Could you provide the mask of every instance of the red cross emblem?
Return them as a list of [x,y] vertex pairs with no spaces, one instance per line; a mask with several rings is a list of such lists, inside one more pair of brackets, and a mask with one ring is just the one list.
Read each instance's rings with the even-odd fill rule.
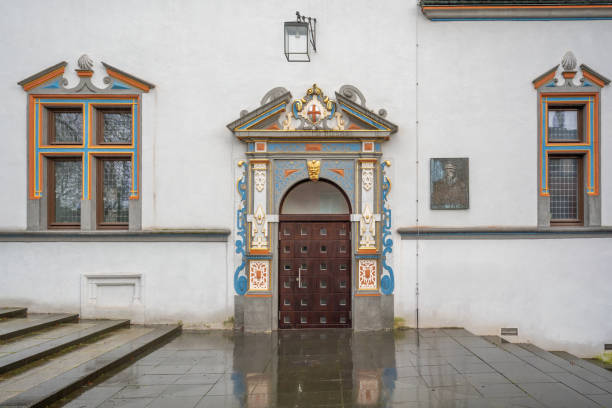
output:
[[317,120],[317,115],[320,115],[321,113],[321,112],[317,110],[316,104],[312,104],[310,109],[307,114],[311,116],[311,120],[312,122],[316,122]]

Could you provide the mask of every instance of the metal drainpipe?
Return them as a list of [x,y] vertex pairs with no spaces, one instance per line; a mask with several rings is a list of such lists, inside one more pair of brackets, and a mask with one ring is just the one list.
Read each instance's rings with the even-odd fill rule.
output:
[[418,76],[419,72],[418,67],[419,63],[418,54],[419,45],[418,38],[418,23],[419,13],[418,10],[415,14],[415,76],[416,83],[415,90],[415,114],[416,118],[415,129],[415,150],[416,155],[415,172],[415,189],[416,203],[415,218],[417,234],[416,233],[415,250],[415,275],[416,280],[415,287],[415,304],[417,344],[417,348],[420,344],[419,327],[420,327],[419,314],[419,231],[419,161],[419,106],[418,102],[419,88]]

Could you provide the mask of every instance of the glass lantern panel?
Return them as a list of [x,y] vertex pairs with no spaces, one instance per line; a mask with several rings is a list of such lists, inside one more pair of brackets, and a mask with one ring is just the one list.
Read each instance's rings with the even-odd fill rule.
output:
[[309,61],[308,48],[308,29],[306,25],[286,24],[285,27],[285,50],[288,60],[293,61]]
[[308,31],[306,27],[301,26],[299,27],[287,27],[288,47],[288,51],[291,53],[306,53],[307,51]]

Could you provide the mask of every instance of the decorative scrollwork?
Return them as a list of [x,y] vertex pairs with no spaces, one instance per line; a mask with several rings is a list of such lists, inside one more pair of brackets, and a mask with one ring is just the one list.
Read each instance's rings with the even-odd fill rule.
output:
[[[286,116],[286,121],[282,122],[284,130],[290,129],[309,130],[331,130],[344,126],[342,122],[342,112],[339,112],[337,104],[324,94],[322,90],[315,84],[307,90],[305,96],[294,101],[291,106],[292,119],[296,121],[293,126],[289,116]],[[341,116],[336,116],[338,112]]]
[[267,92],[263,97],[260,103],[260,105],[264,105],[270,102],[275,99],[276,99],[285,94],[289,91],[283,87],[275,87]]
[[[242,255],[242,262],[236,269],[234,275],[234,285],[236,293],[243,296],[247,291],[248,281],[245,272],[244,272],[246,264],[246,253],[245,251],[247,242],[246,231],[246,211],[247,191],[246,172],[243,170],[243,174],[237,185],[237,190],[241,197],[240,208],[237,212],[236,223],[238,239],[235,242],[236,249],[235,252]],[[246,167],[244,161],[240,161],[237,167]]]
[[[366,107],[366,100],[364,96],[358,88],[352,85],[342,85],[339,91],[341,95],[362,106],[362,107]],[[360,98],[358,103],[357,98]]]
[[391,210],[388,201],[388,195],[391,188],[391,183],[385,172],[385,168],[391,165],[389,161],[385,161],[381,163],[381,169],[383,173],[382,191],[383,211],[382,240],[383,248],[382,257],[383,275],[381,279],[381,290],[386,295],[392,294],[394,290],[394,273],[392,267],[387,264],[387,254],[393,253],[392,252],[393,241],[391,237]]

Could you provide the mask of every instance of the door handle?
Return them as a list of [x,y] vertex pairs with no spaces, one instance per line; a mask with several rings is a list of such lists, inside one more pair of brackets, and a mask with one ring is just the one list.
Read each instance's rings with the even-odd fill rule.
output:
[[298,283],[298,288],[302,288],[302,284],[301,277],[302,268],[300,268],[302,267],[298,268],[298,279],[297,277]]

